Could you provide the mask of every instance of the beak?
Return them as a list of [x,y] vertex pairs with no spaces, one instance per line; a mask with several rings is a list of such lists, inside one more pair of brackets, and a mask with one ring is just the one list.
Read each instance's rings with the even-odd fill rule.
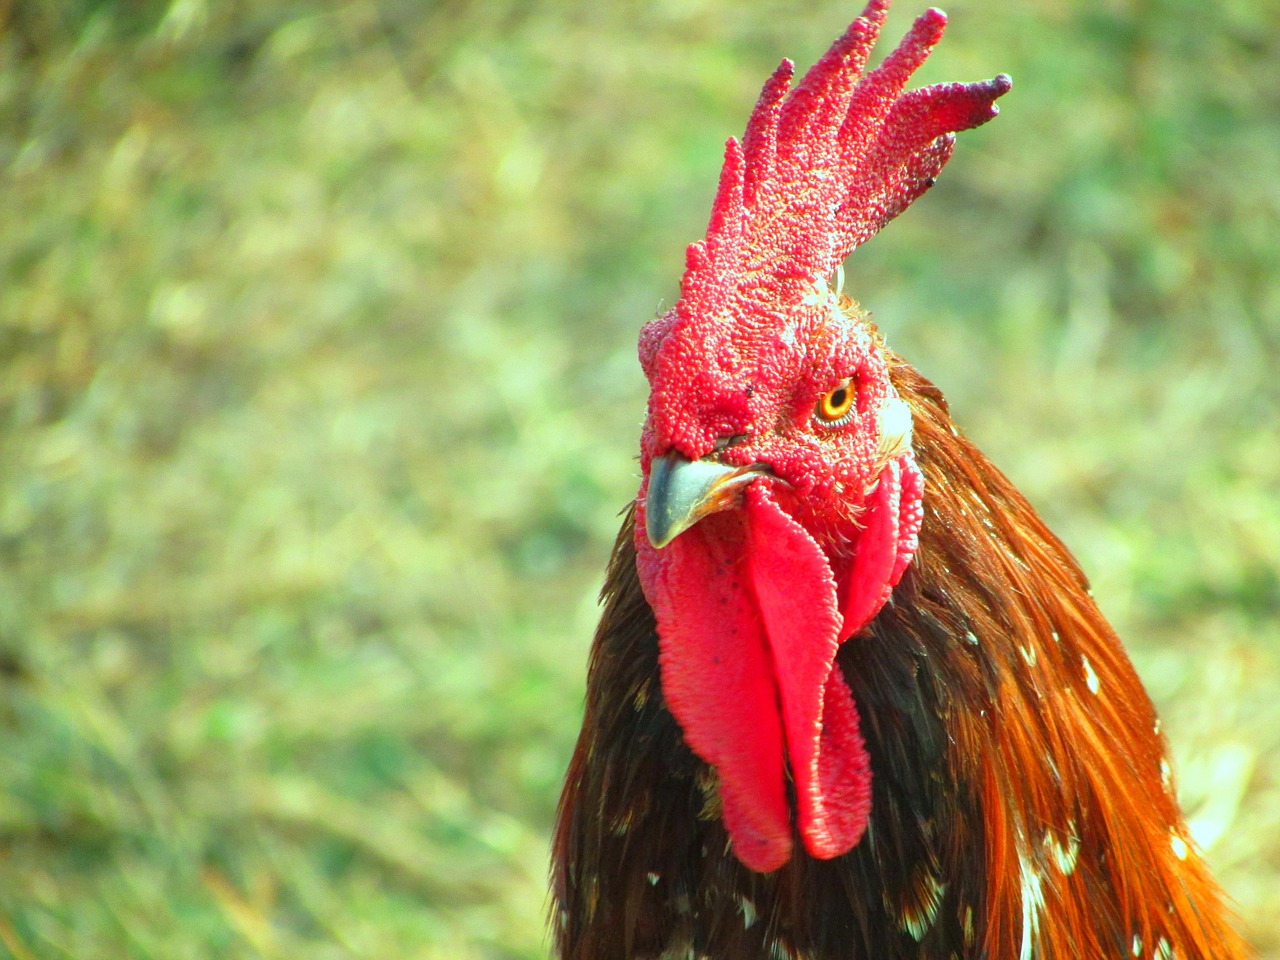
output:
[[706,460],[691,461],[673,452],[652,459],[645,505],[646,533],[651,544],[658,549],[666,546],[677,536],[707,515],[734,506],[740,491],[760,474],[767,472],[769,468],[763,464],[734,467]]

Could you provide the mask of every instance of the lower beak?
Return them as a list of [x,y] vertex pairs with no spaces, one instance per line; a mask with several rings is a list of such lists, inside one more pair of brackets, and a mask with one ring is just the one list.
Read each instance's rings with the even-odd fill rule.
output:
[[658,549],[664,547],[682,532],[707,515],[734,506],[742,489],[769,468],[762,464],[734,467],[707,460],[691,461],[673,452],[651,460],[645,506],[646,533],[651,544]]

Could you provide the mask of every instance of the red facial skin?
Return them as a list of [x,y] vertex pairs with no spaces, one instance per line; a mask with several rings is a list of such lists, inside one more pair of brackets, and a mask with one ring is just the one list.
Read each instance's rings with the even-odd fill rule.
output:
[[[930,9],[877,70],[860,75],[888,5],[875,0],[788,96],[792,67],[786,60],[763,90],[742,142],[730,140],[706,239],[690,246],[680,302],[641,332],[640,355],[652,388],[640,452],[645,478],[639,494],[636,542],[641,583],[658,621],[662,691],[691,748],[718,772],[724,821],[738,859],[757,872],[777,869],[792,856],[792,817],[786,784],[789,769],[796,795],[795,822],[808,854],[827,859],[851,850],[864,833],[870,809],[871,771],[850,692],[835,662],[836,651],[879,612],[915,552],[922,515],[922,480],[910,449],[909,418],[891,386],[882,347],[863,318],[843,311],[825,280],[850,251],[927,189],[951,153],[955,133],[995,116],[994,99],[1010,88],[1007,76],[977,84],[947,84],[901,92],[942,32],[944,15]],[[645,532],[645,501],[652,458],[670,453],[737,466],[764,464],[769,470],[746,486],[737,505],[706,517],[657,550]],[[818,401],[848,379],[857,395],[851,415],[833,424],[814,416]]]

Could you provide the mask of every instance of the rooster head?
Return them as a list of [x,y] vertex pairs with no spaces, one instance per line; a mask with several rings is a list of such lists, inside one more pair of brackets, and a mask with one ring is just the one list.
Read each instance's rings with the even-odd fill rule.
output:
[[679,302],[641,331],[640,357],[652,390],[640,448],[644,478],[638,499],[637,564],[644,592],[657,618],[662,692],[691,749],[716,770],[721,814],[736,856],[752,870],[771,871],[789,860],[796,832],[812,857],[834,858],[859,843],[870,814],[871,772],[852,695],[835,661],[837,648],[875,617],[911,560],[921,525],[923,482],[911,450],[911,413],[890,382],[886,352],[864,315],[828,287],[828,278],[850,252],[929,188],[952,152],[955,132],[980,125],[998,113],[993,101],[1011,87],[1007,75],[973,84],[942,84],[903,92],[907,81],[941,36],[946,16],[931,8],[877,69],[862,72],[887,11],[888,0],[873,0],[795,88],[788,60],[767,81],[741,141],[730,139],[706,238],[689,246]]

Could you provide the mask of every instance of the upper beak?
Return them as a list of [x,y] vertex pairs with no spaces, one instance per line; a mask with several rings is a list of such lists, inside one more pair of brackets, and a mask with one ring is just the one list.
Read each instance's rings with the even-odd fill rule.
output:
[[707,460],[691,461],[673,451],[651,461],[645,509],[646,532],[651,545],[660,549],[708,514],[731,507],[736,503],[738,493],[757,476],[769,470],[764,464],[734,467]]

